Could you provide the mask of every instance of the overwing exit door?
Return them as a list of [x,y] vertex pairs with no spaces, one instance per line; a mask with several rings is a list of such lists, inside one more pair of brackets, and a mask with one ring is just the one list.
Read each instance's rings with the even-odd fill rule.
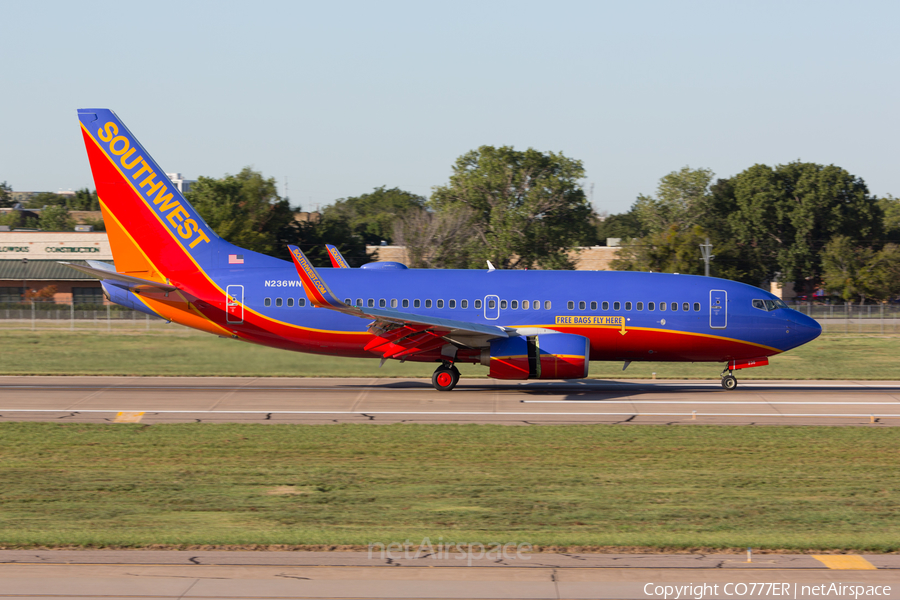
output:
[[487,295],[484,299],[484,317],[488,320],[495,320],[499,318],[499,297],[495,295]]
[[243,322],[243,293],[244,289],[242,285],[229,285],[226,289],[226,322],[232,324],[239,324]]
[[727,327],[727,292],[723,290],[710,290],[710,328],[723,329]]

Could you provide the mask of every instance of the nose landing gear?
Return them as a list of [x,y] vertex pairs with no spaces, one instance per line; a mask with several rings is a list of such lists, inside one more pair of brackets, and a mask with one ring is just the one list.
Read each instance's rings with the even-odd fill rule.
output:
[[435,370],[432,376],[432,384],[437,391],[450,391],[457,385],[460,375],[458,369],[451,363],[444,363]]

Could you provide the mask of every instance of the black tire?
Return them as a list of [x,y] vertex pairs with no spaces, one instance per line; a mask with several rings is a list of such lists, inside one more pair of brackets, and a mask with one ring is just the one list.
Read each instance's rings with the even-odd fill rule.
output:
[[732,390],[736,388],[738,383],[736,378],[732,375],[727,375],[722,378],[722,387],[727,390]]
[[434,371],[432,378],[433,387],[438,391],[450,391],[457,385],[459,378],[459,371],[454,367],[446,368],[448,367],[441,366]]

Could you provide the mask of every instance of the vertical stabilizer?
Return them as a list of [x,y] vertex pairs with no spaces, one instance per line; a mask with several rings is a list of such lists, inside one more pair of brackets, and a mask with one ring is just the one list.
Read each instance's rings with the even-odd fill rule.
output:
[[163,281],[172,274],[202,270],[211,265],[219,239],[115,114],[109,109],[79,109],[78,114],[85,143],[112,250],[117,271],[157,281]]

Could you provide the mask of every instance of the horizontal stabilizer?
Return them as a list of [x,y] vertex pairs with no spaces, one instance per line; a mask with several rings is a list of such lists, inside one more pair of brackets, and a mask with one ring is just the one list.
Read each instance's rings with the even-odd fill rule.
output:
[[177,290],[177,287],[167,284],[121,274],[106,268],[98,268],[91,266],[87,266],[64,262],[59,263],[63,265],[101,280],[120,284],[132,291],[148,291],[154,289],[169,292]]

